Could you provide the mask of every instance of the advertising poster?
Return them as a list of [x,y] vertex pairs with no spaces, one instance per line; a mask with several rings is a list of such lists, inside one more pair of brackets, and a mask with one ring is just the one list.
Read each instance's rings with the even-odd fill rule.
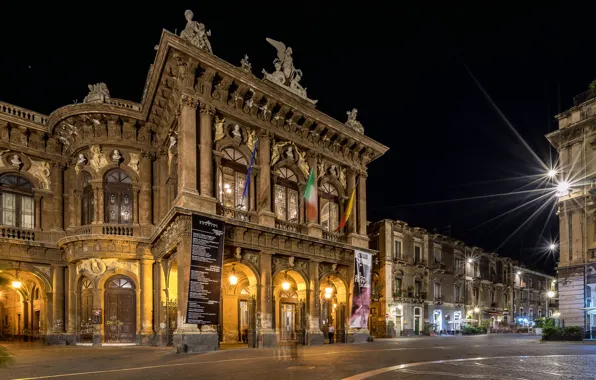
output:
[[350,324],[350,328],[357,328],[366,329],[369,315],[370,313],[370,299],[371,291],[370,286],[371,282],[372,260],[372,254],[356,250],[354,255],[355,259],[354,268],[354,282],[353,297]]

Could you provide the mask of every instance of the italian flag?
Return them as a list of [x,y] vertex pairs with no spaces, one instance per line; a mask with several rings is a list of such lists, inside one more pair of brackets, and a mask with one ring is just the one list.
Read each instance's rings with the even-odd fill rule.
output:
[[356,189],[354,188],[350,197],[344,213],[342,218],[336,231],[336,232],[341,230],[345,225],[347,221],[350,217],[352,212],[354,201],[355,195],[355,191]]
[[306,217],[308,221],[316,220],[317,214],[317,191],[316,187],[315,180],[314,170],[311,170],[304,195],[304,198],[306,202]]

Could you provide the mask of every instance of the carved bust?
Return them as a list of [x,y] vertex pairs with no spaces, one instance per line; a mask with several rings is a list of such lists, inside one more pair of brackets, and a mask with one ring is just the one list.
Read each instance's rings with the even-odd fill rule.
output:
[[236,124],[233,129],[232,132],[233,137],[236,138],[241,138],[241,133],[239,128],[240,128],[238,124]]
[[16,155],[12,155],[10,159],[10,163],[12,166],[19,167],[23,164],[19,156],[15,154]]
[[118,150],[114,150],[111,157],[113,161],[117,162],[121,160],[123,158]]

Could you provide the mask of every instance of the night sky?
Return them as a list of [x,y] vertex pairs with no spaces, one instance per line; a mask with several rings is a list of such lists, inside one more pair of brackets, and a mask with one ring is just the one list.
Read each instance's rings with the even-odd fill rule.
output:
[[149,66],[153,61],[162,28],[180,32],[185,24],[184,9],[193,9],[196,18],[212,31],[211,43],[217,56],[235,65],[247,53],[257,76],[264,68],[272,72],[276,50],[265,41],[265,36],[282,41],[293,48],[294,65],[305,73],[302,82],[311,98],[320,100],[316,108],[344,122],[347,110],[357,106],[366,134],[391,148],[387,154],[370,165],[368,181],[368,218],[372,221],[384,218],[399,219],[414,225],[446,233],[450,224],[452,237],[522,261],[528,267],[553,272],[554,260],[541,255],[548,241],[557,238],[557,219],[551,205],[507,240],[543,200],[485,224],[489,220],[537,196],[528,194],[428,204],[432,202],[511,192],[531,182],[544,171],[481,92],[467,70],[473,74],[515,128],[546,164],[555,157],[544,135],[556,129],[553,115],[571,106],[573,96],[584,91],[596,75],[593,44],[593,13],[579,9],[549,8],[543,4],[534,8],[438,7],[432,3],[392,7],[369,1],[356,6],[339,3],[324,6],[300,2],[166,2],[134,8],[100,2],[70,8],[64,5],[34,5],[24,1],[17,5],[2,4],[0,71],[0,100],[48,114],[57,108],[84,99],[89,83],[106,82],[112,96],[139,102]]

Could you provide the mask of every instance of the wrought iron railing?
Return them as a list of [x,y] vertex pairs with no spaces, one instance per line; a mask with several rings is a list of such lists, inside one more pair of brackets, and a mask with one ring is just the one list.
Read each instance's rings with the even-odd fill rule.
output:
[[220,205],[219,210],[218,210],[220,215],[226,217],[246,222],[250,222],[250,216],[249,212],[244,210],[225,207]]
[[577,95],[573,98],[574,106],[576,106],[585,102],[593,98],[596,98],[596,89],[591,89],[589,90],[584,92],[578,95]]

